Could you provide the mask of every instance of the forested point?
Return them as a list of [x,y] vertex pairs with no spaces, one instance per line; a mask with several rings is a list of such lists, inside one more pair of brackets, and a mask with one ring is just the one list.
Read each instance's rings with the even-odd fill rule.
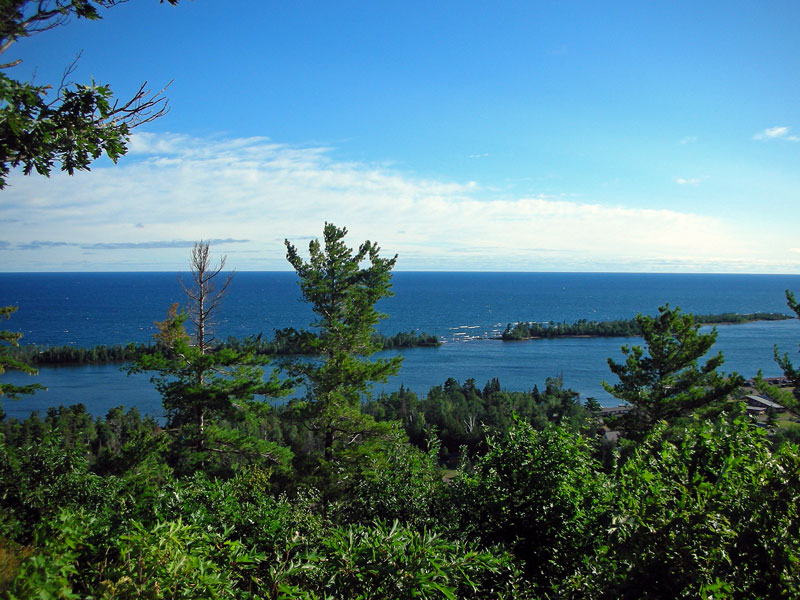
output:
[[[509,323],[499,339],[506,341],[515,341],[542,338],[551,339],[561,337],[640,337],[641,333],[637,318],[606,321],[591,321],[582,319],[572,323],[562,322],[558,323],[551,321],[546,323],[532,322],[520,322],[513,324]],[[701,325],[730,324],[736,324],[759,321],[771,321],[788,320],[796,317],[780,313],[762,312],[744,314],[732,313],[725,313],[713,315],[694,315],[694,322]]]
[[[143,355],[156,353],[162,350],[157,343],[139,344],[100,345],[88,348],[72,346],[43,346],[31,344],[23,345],[11,349],[11,353],[18,359],[32,365],[69,365],[123,363],[132,362]],[[230,337],[215,346],[215,350],[231,349],[252,351],[259,356],[269,357],[313,354],[312,350],[302,344],[301,340],[280,333],[272,340],[263,340],[260,336],[242,339]],[[385,350],[420,347],[438,347],[441,343],[437,336],[425,333],[409,332],[399,332],[391,337],[376,333],[372,338]]]

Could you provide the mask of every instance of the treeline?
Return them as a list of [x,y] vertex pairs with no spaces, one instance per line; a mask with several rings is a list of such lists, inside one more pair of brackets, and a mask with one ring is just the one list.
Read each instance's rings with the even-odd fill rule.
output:
[[[28,364],[37,365],[77,365],[133,362],[142,355],[156,353],[162,349],[156,344],[131,344],[101,345],[93,347],[21,345],[10,349],[11,354]],[[301,339],[295,338],[277,332],[273,340],[265,340],[260,337],[242,338],[230,337],[216,346],[216,350],[233,349],[240,351],[249,350],[260,356],[278,356],[311,354],[308,346],[303,344]],[[437,336],[425,333],[409,332],[400,332],[392,336],[376,334],[372,338],[386,350],[420,347],[435,347],[442,345]]]
[[88,348],[72,346],[42,346],[29,344],[10,349],[11,353],[17,358],[31,365],[67,365],[121,363],[134,361],[143,354],[152,353],[157,350],[157,346],[153,344],[135,344],[131,343],[126,345],[121,344],[108,346],[102,345]]
[[[549,339],[561,337],[637,337],[642,335],[637,318],[606,321],[591,321],[584,319],[571,323],[550,321],[549,323],[521,322],[514,324],[509,323],[501,336],[501,340],[514,341],[537,338],[544,338]],[[695,322],[702,325],[747,323],[745,322],[786,320],[795,318],[784,314],[759,312],[746,314],[730,313],[725,313],[713,315],[694,315]]]
[[381,395],[363,406],[363,411],[378,421],[399,421],[410,441],[421,449],[425,449],[433,438],[440,443],[442,461],[452,463],[464,449],[470,457],[485,449],[488,436],[506,434],[518,420],[526,422],[541,430],[548,423],[560,423],[576,433],[594,431],[599,425],[599,405],[593,398],[581,405],[579,393],[564,387],[561,377],[547,378],[543,393],[536,384],[529,392],[514,392],[502,389],[498,378],[493,378],[482,387],[476,385],[475,379],[467,379],[463,384],[449,377],[442,386],[433,386],[421,400],[415,393],[401,386],[399,391]]
[[714,315],[694,315],[695,321],[700,324],[706,325],[717,324],[733,324],[757,321],[772,321],[789,320],[795,317],[779,313],[771,313],[758,312],[754,313],[747,313],[743,314],[735,313],[725,313]]
[[501,337],[504,341],[514,341],[535,338],[553,338],[573,336],[610,337],[632,337],[641,334],[636,319],[607,321],[589,321],[584,318],[574,323],[560,322],[539,323],[535,322],[522,322],[514,324],[508,324]]

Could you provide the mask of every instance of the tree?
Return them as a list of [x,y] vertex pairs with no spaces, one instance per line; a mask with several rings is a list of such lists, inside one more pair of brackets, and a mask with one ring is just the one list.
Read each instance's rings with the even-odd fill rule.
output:
[[[794,397],[800,402],[800,367],[795,367],[789,358],[788,354],[780,355],[776,345],[774,349],[775,360],[783,371],[787,379],[791,380],[794,390]],[[786,289],[787,306],[800,318],[800,304],[793,293]]]
[[210,255],[210,243],[201,241],[194,245],[190,260],[190,268],[193,280],[191,285],[187,286],[180,280],[182,289],[190,301],[187,314],[190,322],[195,326],[195,343],[202,355],[208,352],[214,339],[212,333],[215,323],[212,318],[219,308],[222,300],[233,277],[233,271],[228,275],[220,289],[215,289],[214,281],[224,268],[226,261],[226,256],[222,256],[217,266],[212,266]]
[[583,563],[583,574],[566,585],[573,593],[562,597],[610,599],[703,598],[800,598],[800,523],[797,499],[800,492],[800,456],[796,445],[786,444],[773,454],[767,434],[742,415],[733,419],[704,420],[691,427],[670,428],[659,423],[612,476],[612,501],[607,513],[609,520],[596,555]]
[[[262,406],[253,400],[254,396],[281,396],[289,392],[289,382],[280,381],[275,370],[265,382],[263,370],[265,359],[256,355],[254,342],[235,349],[213,347],[213,319],[231,280],[231,275],[217,291],[213,280],[219,276],[225,264],[225,257],[214,267],[211,262],[209,242],[195,243],[190,260],[192,285],[181,284],[190,302],[188,311],[178,311],[176,304],[169,308],[167,319],[156,323],[159,332],[154,335],[160,344],[160,352],[140,355],[128,372],[156,371],[153,381],[163,398],[163,405],[168,414],[168,426],[176,432],[179,447],[190,450],[204,464],[209,453],[237,455],[247,460],[264,459],[283,465],[288,459],[290,453],[272,443],[244,433],[240,429],[219,427],[219,421],[242,422],[259,416]],[[194,324],[194,336],[189,336],[184,327],[187,318]]]
[[381,258],[378,244],[366,241],[355,252],[344,243],[346,229],[325,223],[323,245],[318,239],[310,242],[308,263],[301,258],[295,246],[286,239],[287,259],[297,272],[303,299],[310,304],[316,315],[311,331],[285,330],[281,335],[301,338],[312,357],[288,365],[290,374],[298,376],[306,383],[306,402],[295,403],[295,411],[317,439],[326,461],[330,461],[338,447],[345,447],[368,438],[377,431],[374,420],[360,411],[361,397],[369,391],[373,382],[384,381],[399,370],[402,357],[371,361],[365,358],[381,349],[373,336],[377,323],[386,316],[375,309],[375,304],[381,299],[391,295],[391,272],[397,257]]
[[529,578],[541,597],[564,597],[555,592],[564,579],[578,568],[586,557],[602,544],[604,537],[604,519],[608,506],[607,484],[599,465],[591,456],[591,448],[585,438],[560,425],[549,424],[540,432],[529,424],[519,420],[505,434],[489,437],[487,453],[478,458],[472,470],[462,466],[450,487],[448,503],[455,511],[458,530],[470,538],[478,538],[483,546],[500,544],[502,548],[509,549],[522,561]]
[[[75,61],[67,67],[59,85],[37,85],[20,81],[7,75],[5,71],[21,64],[21,59],[0,65],[0,190],[4,187],[11,169],[21,165],[24,173],[29,176],[33,171],[48,176],[57,161],[70,176],[77,170],[89,170],[89,164],[104,153],[115,163],[126,151],[131,129],[158,118],[167,112],[167,102],[162,90],[153,95],[144,82],[128,101],[115,100],[109,85],[87,84],[71,84],[67,80],[75,68]],[[63,25],[72,17],[94,20],[101,19],[98,9],[111,7],[126,0],[3,0],[0,4],[0,54],[4,53],[17,41]],[[166,0],[169,4],[176,5],[179,0]]]
[[[0,352],[0,374],[4,373],[7,369],[18,370],[31,375],[37,375],[37,370],[17,359],[12,356],[10,348],[18,346],[18,342],[22,335],[21,333],[4,330],[0,330]],[[20,395],[28,394],[32,394],[37,390],[45,388],[39,384],[31,384],[23,386],[19,386],[3,382],[0,386],[0,397],[5,396],[11,398],[16,398]],[[19,308],[15,306],[0,307],[0,317],[4,317],[7,319]],[[5,415],[0,406],[0,421]]]
[[734,373],[726,377],[716,370],[725,362],[721,352],[711,357],[701,366],[698,361],[707,354],[717,338],[716,328],[709,333],[699,333],[700,326],[690,314],[682,314],[679,308],[671,309],[666,305],[659,308],[659,314],[655,317],[637,315],[636,320],[647,347],[647,355],[641,346],[622,346],[622,352],[627,357],[625,363],[618,363],[609,357],[608,362],[611,371],[621,380],[614,387],[603,381],[604,388],[614,396],[632,405],[632,409],[622,420],[623,428],[631,438],[640,437],[651,429],[660,420],[672,421],[697,410],[709,414],[721,409],[730,393],[742,384],[742,378]]

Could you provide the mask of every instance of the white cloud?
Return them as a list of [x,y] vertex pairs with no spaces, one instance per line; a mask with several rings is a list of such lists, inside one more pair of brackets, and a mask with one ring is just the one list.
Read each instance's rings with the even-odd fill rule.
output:
[[686,185],[695,186],[707,178],[703,177],[693,177],[689,178],[675,178],[674,181],[679,185]]
[[768,128],[754,135],[752,139],[761,140],[781,139],[787,141],[799,141],[800,137],[793,135],[789,135],[790,128],[785,126],[775,126],[777,127]]
[[[367,164],[335,161],[329,148],[284,146],[264,138],[232,139],[198,139],[176,135],[137,134],[133,139],[132,154],[115,167],[102,167],[70,177],[59,173],[48,179],[13,175],[0,207],[0,238],[11,243],[1,250],[5,264],[19,270],[72,269],[169,270],[185,268],[186,250],[178,247],[147,247],[154,240],[222,239],[216,250],[231,252],[231,265],[241,270],[287,269],[283,238],[304,246],[307,239],[320,235],[325,220],[349,228],[353,245],[365,239],[377,240],[387,253],[399,253],[399,269],[495,270],[748,270],[747,264],[772,265],[763,248],[777,243],[738,231],[722,219],[678,211],[646,209],[569,200],[567,196],[534,196],[514,199],[490,197],[490,192],[474,182],[459,183],[419,178]],[[17,252],[13,249],[36,239],[65,244]],[[223,240],[251,240],[232,245]]]
[[697,142],[698,138],[697,136],[686,136],[679,141],[679,143],[684,145],[687,144],[692,144]]

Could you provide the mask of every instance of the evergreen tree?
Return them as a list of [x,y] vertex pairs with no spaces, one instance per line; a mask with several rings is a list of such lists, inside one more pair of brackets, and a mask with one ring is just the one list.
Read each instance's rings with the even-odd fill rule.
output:
[[[158,331],[155,335],[162,351],[140,355],[128,372],[156,371],[152,380],[162,396],[168,419],[168,425],[177,435],[178,448],[187,453],[183,468],[191,470],[195,461],[206,462],[211,454],[226,455],[229,463],[235,455],[246,461],[268,460],[283,466],[289,458],[289,452],[273,443],[242,432],[242,428],[220,427],[222,421],[237,423],[258,418],[264,407],[253,400],[255,396],[284,396],[289,390],[289,383],[280,381],[275,370],[265,382],[263,369],[266,359],[256,354],[254,345],[243,344],[235,349],[227,347],[215,348],[211,346],[213,317],[230,282],[230,276],[218,291],[212,283],[224,265],[224,257],[215,268],[209,256],[209,244],[201,241],[193,248],[191,262],[192,286],[183,286],[191,302],[188,311],[179,311],[174,304],[163,322],[156,322]],[[190,337],[183,326],[190,317],[195,327],[194,335]]]
[[[10,351],[11,346],[18,347],[18,342],[22,335],[21,333],[4,330],[0,330],[0,366],[0,374],[4,373],[7,369],[18,370],[31,375],[36,375],[38,371],[13,356]],[[19,386],[3,382],[0,386],[0,396],[6,396],[10,398],[14,398],[24,394],[32,394],[39,389],[45,389],[39,384],[31,384],[23,386]],[[19,308],[15,306],[0,307],[0,317],[4,317],[7,319]],[[0,405],[0,419],[4,418],[5,414]]]
[[291,335],[302,340],[311,358],[293,362],[288,367],[290,374],[300,377],[306,384],[306,399],[293,405],[294,411],[313,435],[326,461],[331,461],[338,450],[363,441],[382,430],[370,416],[361,413],[360,406],[362,396],[368,393],[373,382],[384,381],[399,370],[402,357],[371,361],[366,358],[381,348],[373,336],[377,323],[386,316],[374,309],[380,299],[391,295],[390,280],[396,257],[381,259],[379,245],[365,241],[355,252],[344,243],[346,229],[325,223],[323,243],[316,239],[309,243],[309,262],[302,259],[295,246],[286,239],[287,259],[297,272],[303,299],[310,304],[316,316],[310,331],[283,331],[282,336]]
[[[800,367],[796,367],[789,358],[788,354],[780,355],[776,345],[774,351],[776,361],[783,371],[787,379],[791,380],[794,390],[794,397],[800,402]],[[800,318],[800,304],[793,293],[787,290],[786,293],[787,303],[790,309]],[[795,409],[795,406],[790,407]]]
[[721,410],[729,395],[742,384],[742,378],[735,373],[726,377],[717,371],[724,361],[722,352],[708,358],[703,366],[698,361],[709,352],[717,337],[716,328],[709,333],[699,333],[700,326],[690,314],[682,314],[679,308],[671,309],[667,305],[659,308],[658,317],[638,315],[636,320],[647,347],[647,355],[641,346],[622,346],[622,352],[627,357],[625,363],[618,363],[609,357],[608,362],[611,371],[621,380],[614,386],[603,381],[604,388],[614,396],[632,405],[632,409],[622,420],[622,427],[630,438],[639,438],[648,432],[660,420],[672,421],[695,411],[710,415]]

